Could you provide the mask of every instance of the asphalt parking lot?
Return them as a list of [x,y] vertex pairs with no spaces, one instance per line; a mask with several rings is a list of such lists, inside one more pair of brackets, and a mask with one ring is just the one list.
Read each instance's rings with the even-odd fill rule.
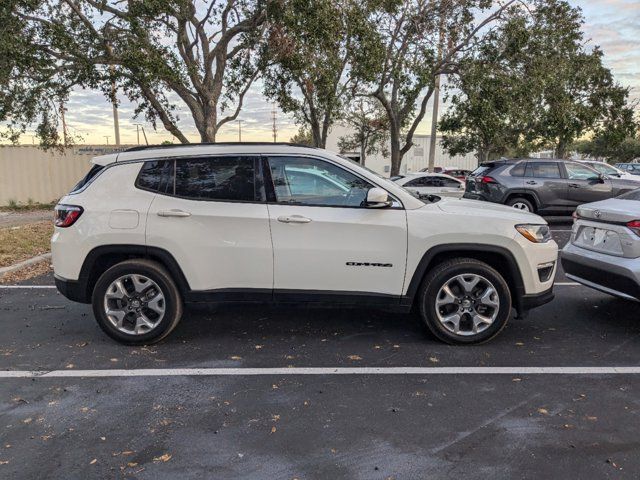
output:
[[[636,367],[640,346],[640,307],[573,284],[559,271],[556,280],[556,299],[522,319],[514,319],[492,343],[475,347],[451,347],[435,341],[409,316],[370,310],[329,310],[252,307],[188,307],[180,325],[164,343],[148,347],[125,347],[112,342],[97,328],[89,306],[71,303],[51,288],[0,288],[0,478],[234,478],[269,479],[506,478],[637,478],[640,474],[640,375],[615,368]],[[562,247],[569,237],[570,224],[553,223],[554,237]],[[51,277],[33,279],[24,286],[51,287]]]

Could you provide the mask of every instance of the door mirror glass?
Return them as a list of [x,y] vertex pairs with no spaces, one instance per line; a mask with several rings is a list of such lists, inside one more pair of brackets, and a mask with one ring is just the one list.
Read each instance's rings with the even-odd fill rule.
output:
[[389,198],[389,195],[387,191],[378,187],[374,187],[368,190],[367,195],[366,204],[368,208],[380,208],[391,207],[392,203]]

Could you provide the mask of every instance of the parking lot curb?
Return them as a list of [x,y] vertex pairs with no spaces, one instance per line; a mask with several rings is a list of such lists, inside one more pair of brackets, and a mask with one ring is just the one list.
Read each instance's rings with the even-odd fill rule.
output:
[[18,263],[10,266],[0,268],[0,279],[7,274],[12,273],[26,267],[51,259],[51,253],[47,253],[45,254],[39,255]]

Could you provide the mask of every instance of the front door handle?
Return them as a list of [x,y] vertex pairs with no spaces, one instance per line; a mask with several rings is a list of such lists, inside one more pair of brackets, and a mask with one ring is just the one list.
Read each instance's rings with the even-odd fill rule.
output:
[[299,215],[293,215],[291,216],[280,216],[276,219],[280,222],[285,223],[298,223],[303,224],[310,223],[312,220],[306,217]]
[[571,183],[567,185],[569,186],[567,187],[574,188],[580,188],[579,184]]
[[535,185],[538,183],[535,181],[527,181],[526,184],[531,185]]
[[174,209],[172,210],[162,210],[157,212],[157,215],[161,217],[187,217],[191,216],[191,213],[182,210]]

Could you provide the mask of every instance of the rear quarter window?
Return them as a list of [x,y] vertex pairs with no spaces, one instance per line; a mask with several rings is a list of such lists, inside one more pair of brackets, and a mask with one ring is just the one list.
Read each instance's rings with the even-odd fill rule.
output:
[[92,166],[92,167],[86,175],[71,189],[70,193],[78,193],[82,190],[98,176],[105,168],[104,166],[98,165],[97,164]]
[[145,161],[139,173],[135,184],[138,188],[160,193],[173,193],[174,160],[158,160],[154,161]]

